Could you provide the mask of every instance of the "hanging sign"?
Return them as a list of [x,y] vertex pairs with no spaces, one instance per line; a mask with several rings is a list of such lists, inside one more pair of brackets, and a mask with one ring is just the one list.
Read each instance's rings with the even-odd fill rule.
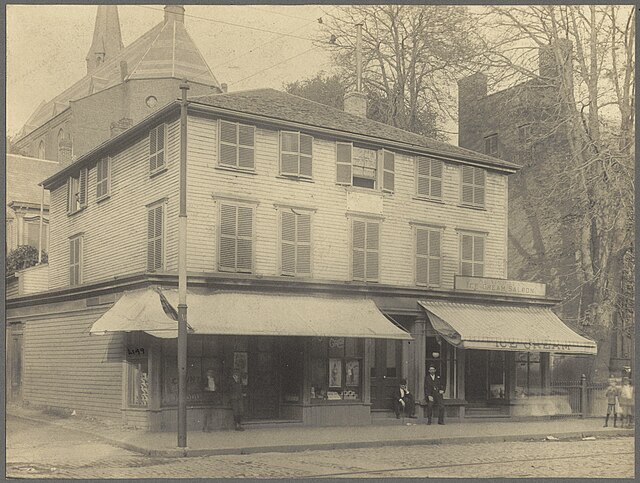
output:
[[460,276],[456,275],[454,279],[454,287],[457,291],[486,293],[510,295],[529,297],[544,297],[546,294],[546,284],[530,282],[491,278],[473,277]]

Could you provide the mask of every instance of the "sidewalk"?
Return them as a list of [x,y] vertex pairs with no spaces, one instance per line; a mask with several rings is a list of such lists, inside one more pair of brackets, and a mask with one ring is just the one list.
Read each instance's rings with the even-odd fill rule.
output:
[[177,448],[177,436],[176,432],[154,433],[122,427],[115,422],[74,417],[64,418],[53,416],[31,409],[7,405],[7,416],[21,418],[80,431],[102,439],[107,443],[142,454],[159,457],[199,456],[272,452],[288,452],[389,446],[541,440],[549,436],[560,439],[578,438],[590,436],[598,438],[634,435],[633,430],[620,428],[603,428],[603,418],[532,421],[515,421],[506,419],[472,422],[468,420],[462,423],[451,421],[442,426],[436,424],[427,426],[423,420],[407,419],[393,424],[351,427],[309,427],[247,428],[245,432],[227,431],[210,432],[190,431],[187,435],[187,448]]

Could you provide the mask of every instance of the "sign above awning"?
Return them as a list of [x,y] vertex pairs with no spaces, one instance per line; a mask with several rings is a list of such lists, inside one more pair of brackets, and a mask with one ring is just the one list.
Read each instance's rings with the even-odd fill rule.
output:
[[[220,292],[209,294],[189,293],[187,298],[188,312],[187,320],[193,334],[296,336],[323,336],[412,340],[411,336],[384,316],[373,301],[368,299],[347,297]],[[174,319],[178,302],[178,292],[174,290],[156,290],[150,288],[126,293],[104,314],[96,321],[91,329],[91,334],[121,331],[144,331],[159,337],[177,337],[177,323]]]
[[458,302],[420,301],[419,303],[426,311],[433,328],[445,338],[452,345],[460,348],[509,351],[548,352],[583,354],[597,354],[597,347],[595,342],[579,335],[568,327],[547,307],[456,303]]

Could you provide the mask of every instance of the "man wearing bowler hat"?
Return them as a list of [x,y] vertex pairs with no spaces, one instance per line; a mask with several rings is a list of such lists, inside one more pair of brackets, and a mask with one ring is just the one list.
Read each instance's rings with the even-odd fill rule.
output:
[[444,412],[443,397],[445,390],[445,384],[436,373],[436,366],[430,365],[428,369],[428,373],[425,379],[425,398],[427,402],[427,424],[432,424],[433,407],[436,406],[438,410],[438,424],[444,425]]

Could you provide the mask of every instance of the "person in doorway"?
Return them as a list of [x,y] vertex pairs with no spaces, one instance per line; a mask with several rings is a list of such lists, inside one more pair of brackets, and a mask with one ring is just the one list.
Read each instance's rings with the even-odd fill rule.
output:
[[[621,427],[632,427],[632,421],[634,410],[634,391],[633,386],[630,385],[630,381],[628,377],[623,377],[622,381],[622,385],[619,392],[619,401],[621,409]],[[624,424],[626,419],[626,425]]]
[[242,420],[244,413],[243,390],[242,380],[240,372],[238,370],[234,370],[232,375],[231,388],[230,395],[231,393],[231,400],[232,410],[235,428],[236,431],[244,431],[242,424]]
[[609,385],[605,393],[605,397],[607,398],[607,409],[604,427],[608,427],[608,423],[610,415],[613,414],[613,426],[617,427],[617,411],[616,407],[618,402],[619,394],[620,391],[616,383],[616,380],[612,374],[609,379]]
[[396,419],[400,419],[400,415],[401,411],[405,415],[411,418],[415,418],[415,402],[413,397],[408,388],[406,379],[402,379],[398,388],[394,390],[393,406],[396,417]]
[[445,388],[445,384],[436,373],[436,366],[430,365],[428,369],[428,373],[425,379],[425,397],[427,404],[427,423],[428,425],[432,424],[433,407],[436,406],[438,413],[438,424],[444,425],[444,403],[443,403]]

